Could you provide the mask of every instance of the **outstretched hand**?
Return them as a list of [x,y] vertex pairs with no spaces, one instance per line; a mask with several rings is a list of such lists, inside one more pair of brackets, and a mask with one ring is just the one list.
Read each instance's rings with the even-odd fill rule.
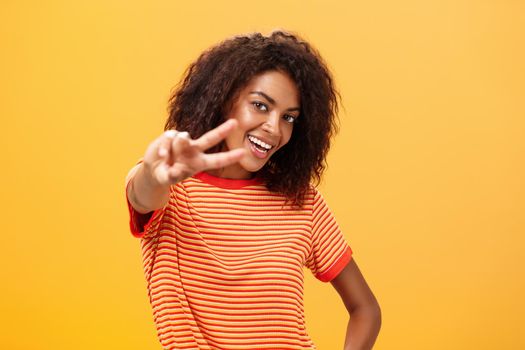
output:
[[168,185],[177,183],[199,172],[224,167],[238,162],[245,155],[245,150],[239,148],[223,152],[208,154],[204,153],[204,151],[216,145],[221,141],[233,130],[237,127],[237,122],[234,118],[229,120],[194,140],[190,138],[189,133],[172,130],[166,131],[149,145],[144,156],[144,169],[151,179],[160,185]]

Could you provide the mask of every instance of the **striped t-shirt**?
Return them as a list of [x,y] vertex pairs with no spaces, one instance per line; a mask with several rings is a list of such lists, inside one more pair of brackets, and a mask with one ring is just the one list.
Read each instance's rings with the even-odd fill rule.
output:
[[[331,281],[350,261],[352,252],[320,193],[312,187],[302,208],[295,208],[285,203],[286,197],[269,191],[260,179],[238,180],[219,178],[203,172],[170,187],[170,200],[164,208],[146,216],[136,212],[128,201],[131,231],[134,236],[141,238],[144,272],[158,336],[163,349],[316,349],[305,328],[303,300],[303,267],[307,266],[320,281]],[[136,167],[129,172],[127,184],[135,173]]]

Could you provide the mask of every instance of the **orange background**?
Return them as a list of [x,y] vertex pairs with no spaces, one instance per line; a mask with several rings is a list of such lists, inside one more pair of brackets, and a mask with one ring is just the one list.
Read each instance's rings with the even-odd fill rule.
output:
[[[329,167],[321,188],[355,253],[355,258],[382,306],[383,324],[375,349],[525,349],[525,289],[523,253],[525,226],[525,44],[525,3],[517,0],[446,1],[298,1],[104,1],[3,1],[0,7],[0,100],[2,164],[0,190],[3,231],[1,235],[0,349],[159,349],[142,273],[139,241],[130,236],[124,197],[124,177],[150,141],[162,132],[169,93],[188,64],[205,48],[233,34],[282,28],[298,32],[320,50],[332,69],[346,108],[340,112],[341,129],[329,156]],[[307,271],[306,298],[307,327],[319,349],[342,349],[347,318],[345,308],[331,285],[318,282]]]

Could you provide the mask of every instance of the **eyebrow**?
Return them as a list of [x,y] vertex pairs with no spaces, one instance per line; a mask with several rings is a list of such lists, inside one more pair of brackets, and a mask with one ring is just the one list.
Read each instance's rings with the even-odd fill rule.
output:
[[[276,103],[274,99],[269,96],[265,93],[261,91],[251,91],[250,94],[254,94],[259,95],[263,97],[269,101],[272,105],[275,105]],[[300,111],[300,108],[298,107],[294,107],[287,109],[287,111]]]

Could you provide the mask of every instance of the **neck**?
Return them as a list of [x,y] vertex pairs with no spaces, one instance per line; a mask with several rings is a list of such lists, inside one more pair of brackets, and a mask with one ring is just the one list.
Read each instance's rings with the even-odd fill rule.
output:
[[231,179],[250,179],[254,178],[256,173],[249,172],[236,164],[230,166],[217,169],[211,169],[206,171],[207,173],[216,177]]

